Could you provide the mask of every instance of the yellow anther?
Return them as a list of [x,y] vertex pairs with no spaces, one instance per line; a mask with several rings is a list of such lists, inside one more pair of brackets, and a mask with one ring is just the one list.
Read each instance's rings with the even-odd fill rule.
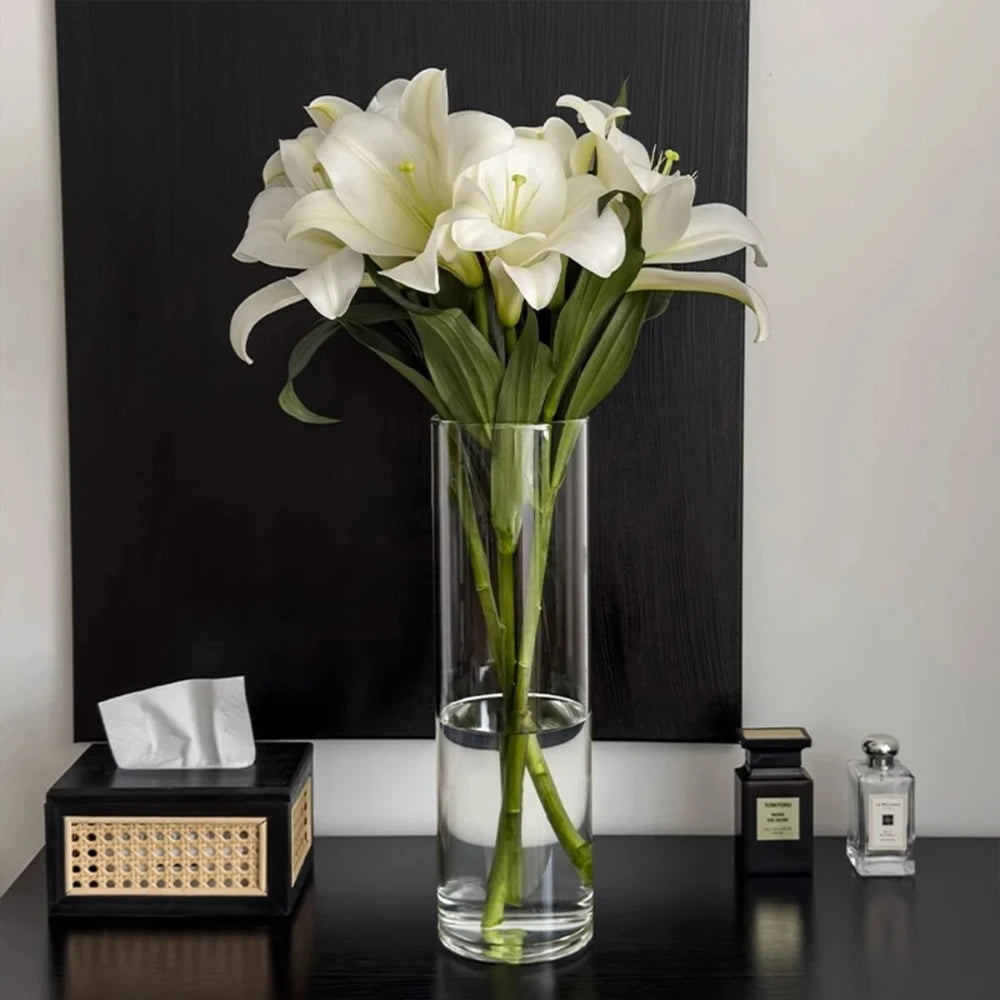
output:
[[667,175],[670,173],[673,166],[680,158],[679,154],[675,151],[671,149],[667,149],[662,154],[660,167],[662,174]]
[[415,172],[416,168],[415,164],[411,161],[407,160],[401,162],[398,166],[398,170],[402,173],[407,174],[411,174]]

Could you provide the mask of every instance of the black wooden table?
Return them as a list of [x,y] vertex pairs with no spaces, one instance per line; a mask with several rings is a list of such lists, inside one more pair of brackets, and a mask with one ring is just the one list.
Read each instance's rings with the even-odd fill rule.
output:
[[435,849],[433,838],[318,839],[315,879],[292,917],[285,923],[148,924],[134,921],[118,925],[46,921],[43,858],[36,858],[0,902],[0,995],[5,1000],[238,1000],[309,997],[372,1000],[532,1000],[557,997],[572,1000],[794,1000],[996,1000],[1000,995],[1000,839],[927,839],[918,842],[916,880],[860,879],[849,868],[840,838],[816,841],[816,871],[812,879],[736,879],[729,838],[617,837],[597,841],[596,937],[588,952],[555,965],[512,968],[479,965],[450,956],[435,939]]

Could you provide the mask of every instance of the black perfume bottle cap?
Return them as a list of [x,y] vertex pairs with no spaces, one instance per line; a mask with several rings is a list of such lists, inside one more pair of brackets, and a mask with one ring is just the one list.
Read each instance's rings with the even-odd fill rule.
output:
[[750,770],[778,768],[784,769],[801,767],[801,751],[812,745],[811,737],[803,727],[770,728],[743,728],[739,730],[740,744],[746,751],[746,765]]

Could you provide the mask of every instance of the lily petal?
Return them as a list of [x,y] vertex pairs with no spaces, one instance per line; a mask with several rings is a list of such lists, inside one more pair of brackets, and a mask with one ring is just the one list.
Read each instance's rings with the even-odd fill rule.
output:
[[652,166],[650,154],[644,145],[638,140],[621,131],[613,121],[607,135],[608,143],[617,151],[622,154],[623,158],[629,163],[648,169]]
[[303,130],[295,140],[280,140],[279,147],[284,172],[293,188],[301,194],[322,189],[327,186],[321,172],[314,169],[317,165],[316,150],[324,138],[324,132],[318,128],[312,127]]
[[444,207],[431,177],[431,155],[425,143],[411,130],[385,115],[365,113],[346,115],[337,121],[317,151],[317,158],[324,167],[341,202],[360,224],[382,240],[414,254],[424,248],[434,219]]
[[290,187],[290,182],[285,174],[281,156],[281,152],[279,147],[267,160],[262,171],[262,177],[265,187],[280,186]]
[[336,319],[346,311],[359,287],[364,271],[364,260],[362,255],[346,247],[330,254],[320,263],[288,279],[303,296],[307,298],[317,312],[328,319]]
[[644,191],[621,153],[612,147],[608,141],[600,136],[595,136],[596,160],[596,175],[608,190],[623,190],[642,198]]
[[435,148],[445,134],[448,111],[448,94],[445,70],[429,68],[417,74],[404,88],[400,97],[398,116],[400,121],[420,137],[429,148]]
[[596,200],[589,205],[567,218],[551,235],[547,243],[548,249],[565,255],[587,270],[601,277],[607,277],[619,267],[624,259],[626,248],[625,234],[620,219],[609,206],[598,216]]
[[563,165],[556,150],[542,140],[516,137],[507,152],[484,161],[466,174],[482,191],[493,210],[491,214],[500,227],[521,233],[550,232],[565,215],[567,182]]
[[424,249],[413,259],[381,272],[385,276],[401,284],[427,294],[435,294],[440,291],[438,264],[438,256],[451,220],[451,213],[442,213],[435,223]]
[[567,179],[567,202],[566,215],[572,215],[585,208],[592,203],[596,203],[608,190],[598,177],[591,174],[582,174]]
[[758,328],[754,341],[759,343],[769,336],[769,318],[766,306],[759,293],[736,278],[726,273],[710,272],[680,271],[664,268],[643,267],[628,291],[686,291],[714,293],[735,299],[755,312]]
[[592,133],[588,132],[577,140],[570,153],[569,160],[569,176],[580,176],[588,174],[594,157],[597,137]]
[[599,110],[604,116],[607,123],[611,123],[617,118],[627,116],[631,114],[630,110],[624,105],[615,106],[598,99],[590,99],[588,103]]
[[282,222],[287,212],[298,202],[298,196],[292,188],[285,187],[266,188],[257,195],[251,206],[247,227],[242,239],[233,255],[236,260],[245,263],[257,261],[273,266],[300,269],[309,267],[319,262],[330,252],[329,242],[306,239],[286,240]]
[[369,103],[367,110],[374,113],[386,114],[392,117],[397,117],[402,94],[406,86],[410,81],[405,78],[396,78],[382,86]]
[[246,364],[251,364],[252,360],[248,355],[246,349],[250,332],[259,320],[272,313],[301,300],[303,296],[288,278],[283,278],[260,289],[250,295],[237,307],[232,316],[230,328],[230,340],[234,351]]
[[473,252],[482,252],[500,249],[520,239],[522,234],[501,228],[485,216],[455,222],[452,231],[452,236],[457,246],[461,249]]
[[554,116],[548,118],[541,127],[518,127],[514,129],[515,134],[521,137],[544,140],[556,150],[564,164],[568,177],[572,172],[570,168],[571,155],[578,140],[575,130],[562,118]]
[[[494,258],[490,266],[491,277],[497,270],[502,270],[530,307],[536,310],[544,309],[551,301],[559,283],[562,268],[559,253],[548,253],[528,266],[517,266],[509,264],[501,258]],[[503,305],[498,295],[498,309],[505,325],[512,325],[503,314]]]
[[344,114],[359,112],[361,109],[351,101],[335,96],[322,96],[314,99],[305,109],[317,127],[326,134],[334,122]]
[[511,278],[501,258],[494,258],[489,265],[489,273],[499,320],[503,326],[515,326],[519,320],[523,305],[523,298],[517,286]]
[[514,131],[508,123],[495,116],[476,111],[456,112],[448,116],[446,126],[446,160],[444,167],[448,176],[455,177],[461,172],[483,161],[503,153],[512,147],[515,136]]
[[578,96],[568,94],[560,97],[556,103],[558,107],[564,107],[576,111],[581,121],[589,131],[602,137],[606,136],[609,124],[618,118],[627,116],[631,113],[627,108],[621,107],[614,108],[602,102],[584,100]]
[[647,256],[648,263],[682,263],[714,259],[748,247],[753,248],[756,266],[766,267],[767,263],[761,248],[763,238],[756,226],[741,212],[732,206],[722,203],[710,203],[696,206],[692,209],[688,225],[682,236],[672,245],[668,245]]
[[678,174],[676,180],[657,189],[646,197],[642,205],[643,225],[642,242],[648,258],[656,253],[672,248],[681,238],[689,226],[696,186],[693,177]]
[[372,255],[407,256],[406,250],[380,238],[359,223],[343,204],[333,190],[325,189],[305,195],[298,199],[283,218],[283,226],[286,239],[291,240],[310,231],[320,231],[329,234],[359,253]]

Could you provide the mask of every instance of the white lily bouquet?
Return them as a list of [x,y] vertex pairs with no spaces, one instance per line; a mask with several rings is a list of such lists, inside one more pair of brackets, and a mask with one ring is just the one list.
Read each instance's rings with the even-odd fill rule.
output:
[[[548,762],[543,722],[531,704],[540,670],[535,664],[553,519],[584,419],[620,380],[631,362],[642,323],[662,313],[674,291],[711,292],[737,299],[756,313],[759,340],[767,335],[766,309],[756,292],[729,274],[675,268],[752,247],[761,266],[760,233],[737,209],[725,204],[694,205],[695,177],[675,170],[679,155],[669,149],[652,153],[628,132],[624,93],[614,105],[567,95],[556,101],[582,123],[582,132],[559,116],[539,126],[515,127],[495,116],[477,111],[450,112],[445,72],[428,68],[410,80],[396,79],[381,88],[365,109],[339,97],[318,97],[305,109],[314,123],[270,156],[236,258],[295,271],[252,294],[234,311],[231,327],[232,348],[246,362],[248,334],[263,316],[306,298],[323,319],[294,348],[279,403],[290,415],[309,423],[331,422],[302,404],[293,381],[333,332],[344,331],[392,367],[427,399],[440,421],[466,428],[465,435],[442,437],[449,492],[478,606],[495,706],[500,766],[490,772],[501,805],[476,911],[483,948],[463,953],[525,961],[525,939],[511,913],[533,891],[525,852],[546,837],[534,828],[522,787],[528,773],[547,826],[585,892],[593,879],[589,832],[563,799]],[[543,444],[538,454],[509,428],[541,429]]]

